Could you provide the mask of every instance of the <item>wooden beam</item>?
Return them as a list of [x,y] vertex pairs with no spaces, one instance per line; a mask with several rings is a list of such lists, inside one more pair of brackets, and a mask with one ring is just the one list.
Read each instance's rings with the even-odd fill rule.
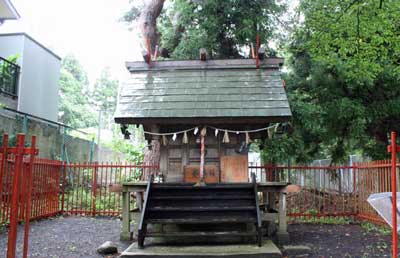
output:
[[207,124],[208,125],[223,124],[225,129],[229,125],[243,125],[254,124],[261,125],[260,127],[264,126],[269,123],[282,122],[286,122],[290,120],[291,116],[289,115],[283,115],[283,116],[248,117],[171,117],[149,118],[119,117],[115,117],[115,122],[125,124],[149,124],[172,125],[176,124],[191,125]]
[[[157,70],[196,70],[219,69],[244,69],[255,68],[253,59],[228,59],[218,60],[210,59],[205,61],[199,60],[184,60],[174,61],[164,60],[156,61],[152,62],[152,66],[150,68],[145,61],[126,62],[126,66],[129,71],[132,72],[159,71]],[[284,58],[265,58],[264,60],[260,60],[260,67],[265,69],[272,68],[277,69],[282,66],[284,62]]]

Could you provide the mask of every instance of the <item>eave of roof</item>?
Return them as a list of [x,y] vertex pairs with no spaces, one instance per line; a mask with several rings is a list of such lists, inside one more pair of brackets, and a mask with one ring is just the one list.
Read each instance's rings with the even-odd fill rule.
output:
[[15,20],[20,18],[20,16],[18,12],[10,0],[0,0],[0,6],[4,6],[6,13],[6,15],[0,17],[0,20]]
[[62,59],[61,57],[45,46],[36,40],[28,34],[24,32],[14,32],[12,33],[6,33],[0,34],[0,37],[15,36],[23,36],[27,38],[33,42],[47,52],[56,58],[61,61]]

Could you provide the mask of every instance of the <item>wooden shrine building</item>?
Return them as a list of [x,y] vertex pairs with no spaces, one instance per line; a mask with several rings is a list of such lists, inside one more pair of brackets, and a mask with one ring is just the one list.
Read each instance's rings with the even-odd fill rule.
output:
[[[143,248],[145,237],[172,236],[176,237],[201,236],[219,237],[228,235],[255,237],[260,247],[262,243],[262,216],[258,199],[258,192],[270,192],[279,193],[280,208],[268,217],[275,221],[279,220],[279,232],[286,236],[285,200],[284,194],[286,183],[257,184],[255,176],[250,177],[248,170],[248,152],[251,141],[265,138],[275,130],[278,123],[285,122],[291,117],[291,113],[280,72],[283,62],[282,58],[267,58],[260,61],[258,69],[254,59],[169,61],[139,62],[128,62],[127,67],[131,74],[131,78],[120,89],[115,121],[125,130],[129,124],[142,125],[148,142],[160,142],[160,172],[163,178],[163,183],[154,183],[151,176],[144,185],[139,182],[123,184],[124,213],[122,238],[130,238],[129,192],[141,190],[145,192],[144,202],[138,201],[142,213],[138,231],[138,245]],[[189,224],[200,227],[203,231],[205,224],[214,224],[209,230],[199,232],[197,227],[184,228],[187,232],[178,232],[174,229],[154,233],[146,229],[148,224],[172,225]],[[240,231],[234,230],[234,226],[243,226]],[[252,230],[248,225],[255,225]]]
[[[200,162],[200,145],[199,136],[203,127],[207,126],[205,141],[205,176],[206,182],[235,182],[247,180],[247,145],[245,131],[249,131],[272,126],[279,122],[285,122],[290,118],[291,113],[284,87],[280,74],[280,69],[284,60],[280,58],[268,58],[260,61],[260,67],[256,70],[255,61],[251,59],[192,61],[156,61],[149,64],[145,62],[127,62],[127,67],[131,74],[131,78],[121,87],[115,122],[122,124],[141,124],[146,132],[159,133],[171,133],[164,137],[160,135],[144,134],[148,141],[155,139],[161,141],[160,154],[160,171],[164,176],[166,182],[192,182],[198,171]],[[258,132],[252,132],[247,135],[251,140],[268,137],[266,129]],[[225,130],[220,129],[227,129],[228,138],[224,142]],[[174,136],[173,132],[181,132]],[[190,129],[185,135],[184,131]]]

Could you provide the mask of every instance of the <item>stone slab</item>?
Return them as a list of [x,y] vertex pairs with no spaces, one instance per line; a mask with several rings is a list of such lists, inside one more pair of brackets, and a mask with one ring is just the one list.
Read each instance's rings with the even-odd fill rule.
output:
[[307,255],[312,253],[312,251],[311,247],[304,245],[283,245],[282,248],[283,253],[287,255]]
[[278,247],[270,240],[265,240],[260,248],[254,244],[224,245],[200,245],[186,246],[153,244],[145,245],[145,248],[141,249],[138,248],[137,243],[134,243],[123,252],[120,257],[123,258],[147,258],[151,257],[162,258],[176,258],[180,257],[199,258],[230,257],[228,258],[263,258],[267,257],[272,258],[282,258],[282,254]]

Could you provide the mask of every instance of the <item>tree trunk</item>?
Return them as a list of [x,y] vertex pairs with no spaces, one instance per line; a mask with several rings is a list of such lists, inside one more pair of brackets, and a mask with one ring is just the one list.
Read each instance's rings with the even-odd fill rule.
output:
[[144,45],[147,49],[147,39],[149,39],[151,44],[150,51],[153,52],[155,48],[155,45],[159,44],[160,35],[157,31],[156,23],[157,19],[160,14],[162,10],[163,6],[165,0],[147,0],[143,3],[145,4],[139,18],[138,23],[141,33],[143,37]]
[[[159,139],[153,139],[151,142],[151,148],[149,148],[145,151],[143,164],[146,166],[159,166],[160,160],[160,143]],[[151,174],[156,175],[159,171],[159,169],[153,168],[145,168],[141,178],[144,181],[148,179]]]

